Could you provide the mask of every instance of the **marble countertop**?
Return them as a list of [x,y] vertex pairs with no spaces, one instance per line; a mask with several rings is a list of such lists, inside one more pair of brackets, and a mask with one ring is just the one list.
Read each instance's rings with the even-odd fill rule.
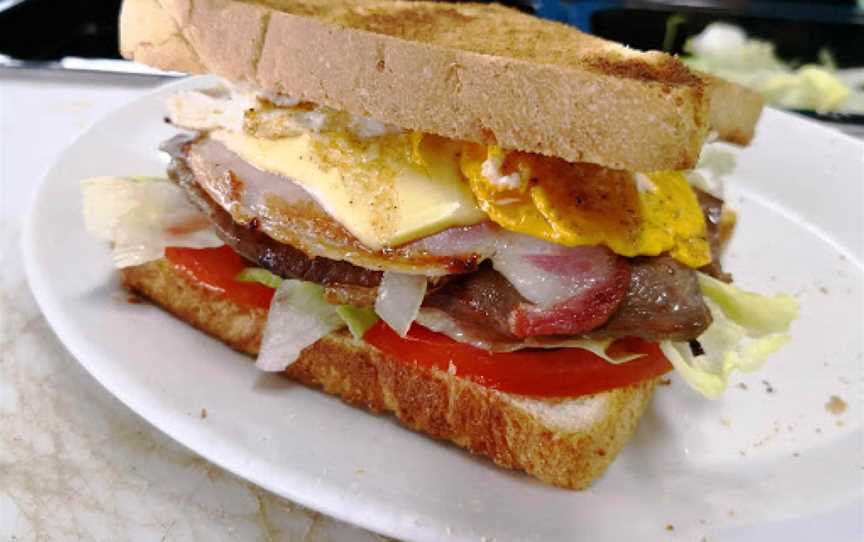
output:
[[161,83],[156,78],[14,71],[0,71],[0,270],[0,406],[0,540],[208,540],[374,541],[383,538],[286,501],[217,467],[163,435],[109,394],[76,363],[52,332],[35,303],[26,282],[19,246],[22,225],[33,188],[62,149],[89,125],[109,111]]

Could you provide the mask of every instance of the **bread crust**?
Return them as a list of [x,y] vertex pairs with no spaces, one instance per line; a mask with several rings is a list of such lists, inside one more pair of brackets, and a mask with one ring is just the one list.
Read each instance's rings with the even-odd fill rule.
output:
[[[121,53],[127,58],[165,69],[200,73],[207,72],[401,126],[463,140],[475,141],[634,171],[679,170],[694,166],[713,119],[720,134],[743,142],[757,120],[751,107],[738,111],[722,102],[730,96],[716,91],[674,57],[658,52],[639,52],[580,32],[573,27],[532,17],[499,5],[363,0],[126,0],[121,15]],[[734,98],[742,100],[749,91],[741,91]]]
[[[475,454],[487,457],[500,466],[524,471],[547,483],[571,489],[584,489],[601,475],[631,436],[654,391],[656,380],[589,396],[562,400],[543,400],[499,392],[437,370],[424,370],[398,362],[342,330],[332,334],[304,350],[299,360],[285,372],[288,377],[336,396],[353,405],[375,412],[392,413],[408,427],[456,444]],[[147,297],[179,318],[221,340],[236,350],[252,355],[257,354],[266,317],[266,310],[239,305],[189,280],[168,261],[164,259],[121,270],[124,286]]]

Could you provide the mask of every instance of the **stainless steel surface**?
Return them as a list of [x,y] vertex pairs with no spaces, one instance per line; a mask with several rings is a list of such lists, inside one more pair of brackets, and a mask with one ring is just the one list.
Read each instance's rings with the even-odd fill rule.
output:
[[28,0],[0,0],[0,13],[8,9],[10,9]]
[[145,76],[168,77],[179,77],[185,74],[178,72],[158,70],[145,65],[125,60],[105,59],[94,59],[74,57],[66,57],[58,61],[19,60],[0,54],[0,69],[49,70],[61,70],[103,73],[119,73]]

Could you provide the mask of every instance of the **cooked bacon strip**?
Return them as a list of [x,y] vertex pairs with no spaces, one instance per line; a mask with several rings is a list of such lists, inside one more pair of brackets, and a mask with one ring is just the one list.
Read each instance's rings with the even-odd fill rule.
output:
[[580,273],[583,277],[586,284],[579,293],[549,307],[527,304],[520,304],[510,316],[510,328],[513,334],[520,338],[553,335],[575,335],[590,331],[604,324],[618,308],[627,292],[630,279],[630,267],[625,259],[619,257],[611,272],[605,271],[599,274]]

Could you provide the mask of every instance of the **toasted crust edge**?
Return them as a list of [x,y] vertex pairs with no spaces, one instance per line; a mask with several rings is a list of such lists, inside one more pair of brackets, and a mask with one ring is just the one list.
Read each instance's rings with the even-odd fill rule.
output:
[[[339,397],[348,403],[378,413],[393,413],[404,425],[439,439],[450,441],[477,455],[485,456],[502,467],[524,471],[549,484],[571,489],[584,489],[603,473],[633,433],[653,394],[655,380],[590,396],[560,401],[534,399],[498,392],[441,371],[426,371],[397,362],[362,341],[355,341],[345,330],[331,334],[304,350],[299,360],[285,372],[286,376]],[[120,270],[125,287],[150,299],[180,319],[215,337],[238,351],[253,355],[257,353],[266,319],[266,310],[239,305],[189,280],[168,261],[160,260]]]
[[[322,20],[313,14],[303,16],[276,10],[262,3],[173,0],[125,0],[121,16],[121,51],[124,57],[164,69],[216,74],[233,81],[250,82],[266,90],[278,91],[415,130],[430,132],[458,139],[482,142],[633,171],[679,170],[694,167],[711,125],[724,138],[741,144],[750,140],[761,103],[735,84],[713,85],[679,66],[690,77],[684,83],[676,79],[652,80],[618,73],[632,64],[649,68],[681,62],[660,53],[627,53],[643,55],[638,61],[620,58],[602,48],[621,47],[599,39],[586,47],[597,48],[597,59],[609,67],[567,67],[508,57],[488,55],[366,31]],[[523,14],[498,6],[495,15],[502,25],[519,26]],[[562,34],[579,31],[547,20],[545,24]],[[449,12],[460,9],[458,5],[440,8]]]

